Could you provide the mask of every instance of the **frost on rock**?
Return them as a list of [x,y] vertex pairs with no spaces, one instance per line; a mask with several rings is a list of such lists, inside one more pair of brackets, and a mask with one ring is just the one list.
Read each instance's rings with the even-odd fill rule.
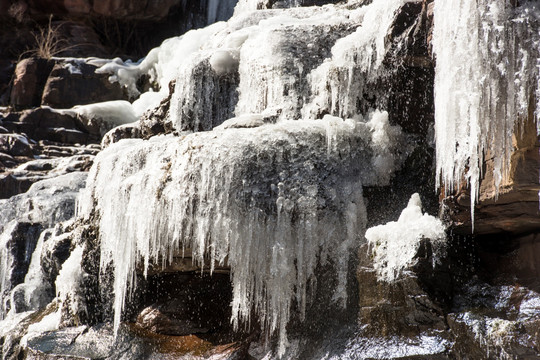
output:
[[[316,265],[330,262],[335,268],[338,281],[334,294],[335,301],[345,301],[348,258],[364,232],[366,215],[362,194],[362,184],[381,183],[372,175],[378,171],[373,160],[377,155],[377,126],[370,122],[332,118],[319,121],[288,121],[251,128],[236,128],[191,134],[182,138],[166,136],[155,137],[148,140],[122,140],[100,153],[90,173],[88,186],[80,201],[79,210],[82,217],[98,216],[102,270],[110,263],[114,264],[115,330],[119,326],[122,310],[129,292],[135,289],[135,269],[140,261],[146,270],[150,264],[167,264],[185,248],[191,248],[195,263],[203,265],[206,258],[221,265],[226,263],[230,266],[233,287],[232,322],[237,328],[241,323],[248,324],[253,309],[267,333],[279,332],[281,354],[287,343],[285,329],[291,315],[291,305],[296,302],[302,315],[308,301],[306,290],[313,280]],[[392,144],[394,151],[403,146],[397,141]],[[397,127],[386,127],[396,135]],[[380,121],[387,121],[387,116],[379,116]]]
[[402,212],[397,222],[392,221],[386,224],[373,227],[367,230],[365,236],[372,250],[374,258],[373,265],[377,273],[379,279],[389,282],[393,281],[400,275],[401,271],[412,264],[422,239],[429,239],[434,246],[435,250],[444,245],[445,235],[445,228],[440,219],[422,213],[422,204],[419,196],[416,192],[411,197],[407,206]]
[[437,180],[449,194],[465,180],[471,188],[471,211],[474,219],[474,205],[478,199],[483,160],[488,156],[494,159],[493,177],[497,188],[506,181],[510,167],[510,156],[513,149],[512,138],[516,124],[528,117],[530,107],[536,106],[536,116],[540,115],[537,104],[540,100],[539,74],[540,48],[540,10],[538,2],[530,1],[516,7],[508,0],[481,0],[477,1],[451,0],[435,2],[434,15],[433,49],[436,56],[435,97],[435,117]]
[[388,41],[388,35],[400,8],[409,1],[405,0],[388,0],[386,1],[374,1],[370,4],[351,11],[349,15],[352,20],[362,24],[355,32],[338,40],[331,50],[331,57],[309,74],[311,85],[311,97],[309,103],[303,108],[303,114],[305,118],[319,117],[321,113],[328,113],[341,117],[351,117],[364,109],[358,109],[358,105],[365,108],[364,94],[374,90],[371,84],[383,75],[389,75],[388,70],[383,67],[383,61],[391,45]]
[[[4,317],[10,309],[16,311],[27,311],[23,309],[16,310],[19,303],[22,308],[31,307],[40,301],[39,296],[48,289],[38,289],[40,280],[37,270],[33,253],[38,252],[46,234],[41,233],[43,229],[49,228],[58,223],[72,218],[75,212],[75,201],[81,188],[85,185],[87,173],[74,172],[68,174],[40,181],[32,185],[28,191],[5,200],[0,200],[0,258],[0,317]],[[30,288],[24,289],[20,288],[16,291],[12,291],[17,285],[27,281]],[[18,296],[25,296],[35,290],[34,298],[27,300]],[[31,279],[35,275],[37,279]]]
[[73,216],[75,211],[75,200],[81,188],[85,187],[87,173],[79,172],[73,172],[57,177],[43,180],[33,184],[26,193],[20,194],[7,199],[0,200],[0,232],[4,231],[5,227],[12,221],[34,223],[38,223],[47,228],[59,222],[67,220]]
[[[286,120],[322,118],[326,113],[345,118],[354,117],[360,112],[365,114],[376,106],[364,102],[364,94],[370,91],[370,85],[384,73],[381,66],[391,44],[387,38],[399,10],[408,0],[375,1],[365,7],[358,4],[292,8],[294,2],[283,2],[285,9],[250,11],[240,11],[226,23],[217,23],[203,29],[191,31],[179,37],[168,39],[138,63],[94,60],[94,65],[103,65],[96,71],[111,74],[110,80],[121,82],[137,100],[132,105],[135,116],[139,117],[145,112],[158,106],[167,96],[171,96],[169,117],[176,130],[208,131],[234,115],[260,114]],[[136,84],[140,76],[148,76],[153,89],[141,94]],[[245,6],[259,8],[254,2],[239,2],[237,10]]]

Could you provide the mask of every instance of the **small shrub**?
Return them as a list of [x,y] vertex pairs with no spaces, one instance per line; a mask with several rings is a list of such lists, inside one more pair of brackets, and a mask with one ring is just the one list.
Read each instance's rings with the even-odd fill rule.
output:
[[62,24],[54,25],[52,23],[52,15],[50,15],[47,27],[41,27],[33,34],[36,44],[36,48],[26,51],[32,56],[36,56],[42,58],[49,59],[69,49],[66,40],[61,37],[60,28]]

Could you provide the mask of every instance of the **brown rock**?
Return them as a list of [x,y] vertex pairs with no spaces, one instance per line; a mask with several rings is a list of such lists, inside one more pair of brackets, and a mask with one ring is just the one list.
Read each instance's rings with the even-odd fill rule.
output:
[[44,86],[48,76],[54,64],[54,61],[37,58],[30,58],[20,61],[16,66],[13,85],[11,93],[11,105],[17,108],[28,108],[38,106],[40,105]]
[[137,0],[133,1],[119,0],[95,0],[93,10],[95,13],[107,17],[127,19],[152,20],[160,20],[166,17],[171,7],[180,3],[180,0],[161,0],[155,1]]
[[92,9],[91,1],[87,0],[63,0],[63,4],[67,12],[73,15],[86,15],[90,13]]
[[10,173],[0,174],[0,199],[5,199],[9,198],[14,195],[26,192],[30,187],[32,185],[32,181],[26,178],[18,178],[14,176]]
[[[539,178],[540,160],[540,145],[534,120],[533,106],[531,106],[529,119],[515,129],[513,141],[514,149],[512,153],[508,178],[503,182],[497,192],[493,175],[493,160],[487,153],[485,164],[485,177],[481,180],[479,200],[475,208],[474,229],[474,234],[492,234],[506,232],[514,234],[521,234],[540,230],[539,194],[540,190]],[[446,205],[443,209],[445,213],[453,222],[455,232],[463,234],[471,233],[472,229],[470,209],[470,196],[467,189],[462,189],[458,194],[448,197],[442,201]]]
[[151,306],[144,309],[137,318],[137,324],[142,327],[156,333],[178,336],[208,332],[208,329],[201,326],[197,321],[193,321],[187,318],[183,319],[177,319],[171,312],[171,308],[177,313],[181,312],[185,305],[180,299],[174,299],[176,300],[160,306]]
[[48,78],[43,91],[42,104],[57,108],[70,108],[76,105],[82,105],[113,100],[127,100],[127,95],[123,90],[119,83],[111,83],[108,79],[108,74],[95,74],[96,66],[88,64],[82,61],[68,61],[57,63],[53,68]]
[[72,21],[60,21],[56,22],[53,22],[52,26],[57,28],[58,38],[62,39],[57,49],[58,55],[56,56],[69,57],[79,57],[83,58],[88,57],[109,57],[110,55],[104,48],[99,37],[92,27],[84,23]]
[[27,110],[21,114],[20,121],[18,125],[19,131],[25,133],[31,138],[38,140],[48,140],[61,143],[72,144],[84,144],[90,141],[99,141],[99,139],[93,139],[78,120],[75,115],[56,111],[50,108],[41,107],[31,110]]
[[93,3],[93,11],[98,14],[107,17],[127,19],[126,18],[143,20],[160,20],[166,17],[171,7],[180,3],[180,0],[152,0],[154,1],[138,0],[131,1],[125,0],[95,0]]
[[[361,288],[359,292],[359,322],[366,325],[363,335],[378,337],[394,336],[395,335],[413,337],[418,336],[422,331],[442,330],[446,328],[443,311],[439,305],[435,303],[430,295],[424,291],[422,282],[413,267],[402,273],[396,281],[391,282],[379,281],[370,259],[368,245],[363,245],[360,250],[361,263],[357,272],[357,278]],[[417,261],[430,262],[428,258],[419,257]],[[420,250],[419,255],[425,255]]]
[[12,156],[24,156],[29,157],[33,156],[32,148],[27,138],[22,135],[16,134],[0,134],[0,152],[8,154]]
[[110,131],[106,133],[102,140],[101,145],[105,148],[112,144],[117,142],[123,139],[133,139],[142,137],[140,130],[137,123],[135,124],[129,124],[118,126],[114,128]]

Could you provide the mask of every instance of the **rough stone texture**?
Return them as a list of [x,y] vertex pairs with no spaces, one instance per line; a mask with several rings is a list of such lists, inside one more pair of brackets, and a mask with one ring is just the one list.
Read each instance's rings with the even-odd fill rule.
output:
[[[3,274],[2,284],[4,293],[0,294],[0,298],[4,298],[5,295],[17,285],[23,282],[29,267],[32,253],[37,243],[42,227],[40,224],[17,222],[9,235],[9,239],[1,249],[6,252],[6,256],[2,260],[7,262],[7,272]],[[8,302],[7,306],[8,310],[10,306]]]
[[128,100],[127,95],[118,83],[111,83],[108,79],[108,74],[95,74],[96,66],[88,64],[80,60],[78,61],[68,61],[56,63],[51,72],[44,87],[41,104],[61,109],[70,108],[76,105],[82,105],[113,100]]
[[77,57],[81,58],[94,57],[100,57],[105,58],[110,57],[109,53],[103,45],[99,36],[94,28],[86,22],[77,21],[76,19],[53,21],[50,25],[57,30],[57,39],[60,41],[54,50],[56,52],[55,56],[64,57]]
[[[52,332],[30,339],[25,350],[25,359],[40,360],[58,360],[62,359],[85,360],[117,359],[120,352],[125,358],[136,359],[177,359],[188,358],[242,360],[249,359],[245,342],[239,341],[234,342],[212,341],[205,337],[190,336],[170,336],[155,334],[149,332],[136,326],[121,326],[118,336],[115,338],[111,327],[104,324],[100,324],[91,327],[85,326],[71,327]],[[15,348],[13,353],[20,349]],[[16,359],[14,356],[7,359]]]
[[4,106],[8,105],[10,96],[11,88],[11,81],[14,71],[14,65],[12,61],[5,59],[0,59],[0,106]]
[[49,60],[36,58],[23,59],[18,63],[15,70],[13,86],[11,92],[11,97],[10,104],[17,108],[28,108],[38,106],[40,105],[43,91],[43,88],[49,74],[55,62]]
[[396,336],[415,337],[426,331],[441,331],[446,329],[444,314],[441,305],[434,301],[433,296],[424,290],[425,285],[423,282],[421,268],[427,266],[431,267],[432,259],[431,249],[426,250],[430,241],[426,241],[417,256],[417,264],[406,271],[393,284],[377,280],[377,275],[371,264],[369,257],[370,252],[367,245],[363,245],[360,250],[360,262],[357,274],[357,278],[361,288],[359,292],[359,322],[366,325],[363,334],[376,337]]
[[18,132],[25,133],[31,138],[37,140],[47,140],[67,144],[86,144],[91,138],[77,118],[73,115],[57,112],[49,108],[37,108],[33,110],[27,110],[21,114]]
[[29,141],[24,135],[6,133],[8,134],[0,134],[0,152],[14,156],[20,156],[31,157],[33,154],[31,144],[30,146]]
[[32,184],[38,181],[76,171],[88,171],[92,164],[94,157],[100,149],[98,145],[90,145],[86,147],[63,146],[58,144],[52,144],[48,142],[41,141],[32,146],[33,153],[39,155],[40,159],[35,159],[19,157],[11,157],[10,155],[0,152],[0,199],[4,199],[27,191]]
[[[522,234],[540,230],[540,223],[539,196],[540,187],[538,174],[540,165],[540,145],[534,120],[534,109],[531,104],[529,119],[516,129],[513,140],[514,150],[512,154],[508,181],[502,184],[497,195],[492,175],[493,161],[487,154],[485,176],[480,185],[480,197],[475,211],[474,234],[488,234],[503,233]],[[458,193],[443,200],[445,213],[451,219],[455,231],[461,233],[470,233],[472,229],[470,210],[470,196],[467,189],[462,188]]]
[[20,193],[26,192],[30,187],[33,182],[28,179],[19,179],[11,173],[0,174],[0,199],[5,199]]
[[457,359],[465,359],[469,358],[480,359],[537,359],[540,355],[540,338],[538,331],[540,320],[538,313],[540,309],[540,294],[518,284],[512,285],[490,285],[474,277],[467,285],[463,294],[456,297],[455,304],[455,310],[447,316],[448,325],[455,338],[453,349]]

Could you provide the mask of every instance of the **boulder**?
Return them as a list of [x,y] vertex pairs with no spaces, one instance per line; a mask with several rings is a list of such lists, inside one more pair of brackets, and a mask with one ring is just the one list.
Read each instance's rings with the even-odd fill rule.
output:
[[79,60],[71,60],[73,61],[58,62],[53,68],[44,87],[41,104],[61,109],[70,108],[76,105],[82,105],[113,100],[127,100],[127,95],[118,82],[112,84],[108,79],[108,74],[96,74],[94,70],[98,67]]
[[0,175],[0,199],[6,199],[17,194],[24,193],[29,189],[33,182],[29,179],[24,178],[22,179],[17,177],[10,173],[4,173]]
[[12,89],[10,102],[13,107],[21,109],[33,107],[40,105],[44,86],[50,72],[54,65],[54,61],[40,58],[29,58],[23,60],[18,63],[15,69],[14,80]]
[[13,156],[31,157],[33,156],[32,147],[29,142],[28,138],[22,135],[10,133],[6,134],[0,134],[0,152],[6,154]]
[[489,359],[537,359],[540,355],[540,337],[537,330],[540,323],[538,312],[540,308],[540,298],[539,294],[517,284],[513,285],[490,285],[474,277],[464,288],[466,292],[456,297],[455,306],[455,311],[446,316],[450,331],[454,334],[455,341],[452,350],[460,358]]
[[26,133],[30,137],[36,140],[47,140],[67,144],[85,144],[91,140],[90,136],[75,115],[71,113],[58,111],[47,107],[41,107],[31,110],[24,111],[21,115],[18,127],[18,132]]
[[[363,245],[360,250],[360,263],[357,274],[357,278],[361,288],[359,292],[359,323],[366,324],[363,330],[363,336],[376,337],[382,337],[403,336],[413,338],[419,336],[424,332],[431,331],[442,331],[446,328],[444,314],[442,305],[436,301],[432,293],[426,291],[426,284],[430,275],[423,268],[429,268],[433,273],[434,269],[432,265],[434,255],[428,239],[421,244],[416,257],[415,264],[405,271],[393,283],[378,279],[376,271],[372,266],[368,245]],[[438,284],[442,287],[446,284]]]

